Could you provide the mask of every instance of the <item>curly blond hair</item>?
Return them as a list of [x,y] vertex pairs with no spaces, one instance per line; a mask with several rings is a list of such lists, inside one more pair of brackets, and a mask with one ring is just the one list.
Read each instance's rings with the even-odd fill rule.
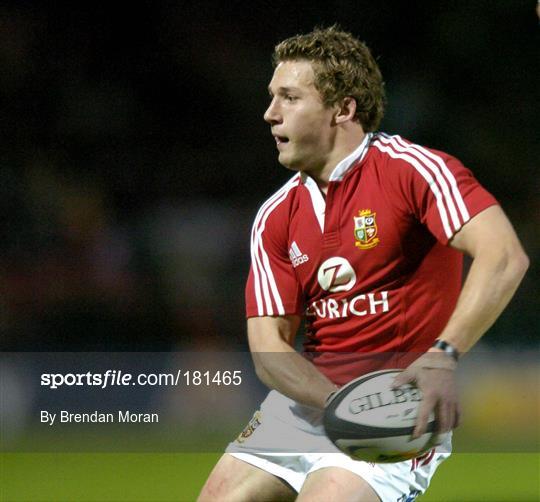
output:
[[311,33],[293,36],[279,43],[274,49],[273,60],[274,67],[283,61],[306,60],[312,63],[315,76],[314,85],[321,95],[324,105],[331,106],[340,102],[346,97],[353,97],[356,101],[357,106],[355,118],[366,132],[376,130],[383,116],[385,100],[384,84],[380,70],[368,47],[349,33],[341,30],[337,24],[327,28],[316,28]]

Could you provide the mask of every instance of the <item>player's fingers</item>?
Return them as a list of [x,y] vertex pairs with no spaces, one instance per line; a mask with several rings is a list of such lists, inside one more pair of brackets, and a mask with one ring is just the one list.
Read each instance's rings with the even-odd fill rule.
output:
[[403,371],[397,376],[396,376],[392,382],[391,387],[393,389],[395,389],[403,385],[414,382],[415,379],[413,373],[408,371]]
[[459,401],[456,398],[445,403],[445,410],[443,414],[446,418],[447,422],[441,424],[440,432],[446,432],[456,428],[459,426],[460,420],[461,410]]
[[449,431],[452,427],[454,420],[454,408],[452,404],[444,401],[440,401],[436,411],[437,425],[437,433],[443,433]]
[[424,434],[427,428],[427,424],[429,416],[435,405],[435,401],[426,397],[419,408],[416,424],[415,428],[413,432],[412,438],[415,439],[419,437]]

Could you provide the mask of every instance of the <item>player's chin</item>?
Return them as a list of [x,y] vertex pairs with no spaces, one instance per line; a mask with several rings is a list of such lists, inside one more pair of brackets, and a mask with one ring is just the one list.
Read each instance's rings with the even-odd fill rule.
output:
[[281,165],[286,168],[293,171],[298,171],[299,169],[295,167],[294,163],[286,156],[282,154],[278,155],[278,160]]
[[278,157],[278,160],[280,164],[289,170],[297,172],[302,170],[301,166],[302,164],[296,159],[290,155],[288,155],[283,152],[282,151]]

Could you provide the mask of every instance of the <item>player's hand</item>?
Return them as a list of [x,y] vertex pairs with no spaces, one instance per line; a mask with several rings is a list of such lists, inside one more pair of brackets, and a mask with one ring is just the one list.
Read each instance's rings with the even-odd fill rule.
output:
[[434,410],[438,425],[437,433],[447,432],[459,425],[460,410],[455,379],[455,371],[457,364],[448,354],[437,351],[430,351],[421,356],[395,378],[392,387],[396,388],[406,384],[412,384],[418,387],[423,395],[423,400],[419,409],[416,426],[413,432],[413,438],[420,437],[426,430],[430,413]]

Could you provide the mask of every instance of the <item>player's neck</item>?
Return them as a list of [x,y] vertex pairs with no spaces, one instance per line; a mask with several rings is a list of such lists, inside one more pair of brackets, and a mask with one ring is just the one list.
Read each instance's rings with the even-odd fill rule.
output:
[[318,169],[306,170],[306,173],[314,179],[322,192],[326,194],[330,180],[330,176],[338,164],[356,150],[362,142],[366,135],[361,128],[359,130],[351,131],[347,131],[348,133],[336,138],[335,146],[329,154],[323,165]]

